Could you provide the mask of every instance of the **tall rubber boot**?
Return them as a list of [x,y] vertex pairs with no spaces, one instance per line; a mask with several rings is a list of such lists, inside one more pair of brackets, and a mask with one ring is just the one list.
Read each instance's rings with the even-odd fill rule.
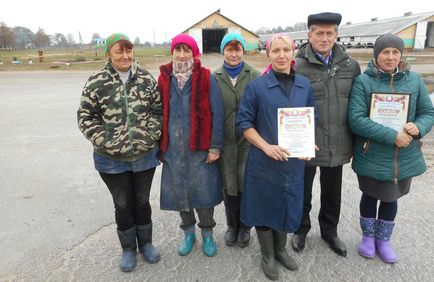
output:
[[256,229],[258,240],[260,245],[262,258],[261,263],[263,271],[266,277],[271,280],[278,280],[278,272],[276,264],[274,248],[273,233],[272,229],[264,230],[260,230]]
[[375,244],[375,237],[376,219],[374,218],[370,218],[360,217],[360,224],[363,236],[361,242],[359,243],[358,250],[359,255],[368,258],[374,258],[375,256],[376,249]]
[[225,204],[225,211],[227,222],[227,230],[225,234],[225,242],[227,246],[234,246],[237,242],[237,238],[239,230],[239,219],[237,215],[229,211],[228,210],[228,209]]
[[135,268],[136,264],[136,253],[137,249],[136,238],[136,227],[134,226],[129,229],[122,231],[117,230],[117,232],[123,252],[120,262],[120,268],[122,272],[130,272]]
[[286,248],[287,238],[287,234],[283,233],[273,230],[274,249],[274,253],[276,260],[277,260],[288,269],[292,271],[298,270],[298,267],[296,262],[293,258],[288,255]]
[[390,242],[390,238],[392,234],[395,223],[393,221],[389,221],[378,219],[376,227],[376,249],[379,256],[383,262],[388,263],[395,263],[399,260]]
[[160,260],[160,254],[159,250],[152,245],[152,233],[153,227],[152,223],[146,225],[136,226],[136,231],[138,246],[139,250],[143,256],[144,260],[149,263],[154,263]]

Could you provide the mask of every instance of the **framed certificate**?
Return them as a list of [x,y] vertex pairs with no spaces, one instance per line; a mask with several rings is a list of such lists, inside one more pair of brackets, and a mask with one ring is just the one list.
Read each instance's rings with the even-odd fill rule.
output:
[[374,121],[385,126],[393,129],[397,131],[401,131],[404,125],[407,123],[411,98],[410,94],[404,93],[371,93],[371,99],[369,113],[369,118]]
[[278,108],[277,112],[278,118],[278,145],[285,148],[290,152],[290,158],[307,157],[315,158],[315,140],[314,107],[297,107],[295,108]]

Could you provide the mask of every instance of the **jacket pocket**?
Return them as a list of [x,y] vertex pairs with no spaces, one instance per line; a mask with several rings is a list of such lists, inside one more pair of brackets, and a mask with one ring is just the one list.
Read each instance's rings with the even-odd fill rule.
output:
[[325,83],[323,78],[319,78],[315,79],[312,79],[310,82],[312,86],[313,92],[316,99],[320,99],[325,97],[326,95],[325,87]]

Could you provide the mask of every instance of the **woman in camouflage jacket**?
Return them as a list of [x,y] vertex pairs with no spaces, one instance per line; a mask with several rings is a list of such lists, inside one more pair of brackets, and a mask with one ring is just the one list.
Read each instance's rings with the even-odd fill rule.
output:
[[105,48],[108,61],[104,68],[90,76],[83,90],[78,115],[78,125],[85,137],[90,140],[94,148],[94,160],[95,166],[113,197],[118,236],[123,250],[123,254],[120,263],[121,270],[125,272],[133,270],[136,264],[136,256],[137,242],[140,251],[147,262],[152,263],[158,261],[161,253],[152,245],[152,232],[151,209],[149,201],[150,190],[155,168],[159,163],[157,156],[158,152],[158,143],[161,133],[161,123],[162,107],[156,81],[148,71],[140,68],[133,58],[133,45],[126,35],[118,33],[107,38]]

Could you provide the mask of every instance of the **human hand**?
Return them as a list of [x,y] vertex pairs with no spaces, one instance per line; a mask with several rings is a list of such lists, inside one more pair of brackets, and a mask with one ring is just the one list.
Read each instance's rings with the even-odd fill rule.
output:
[[220,154],[211,152],[208,152],[206,163],[208,164],[212,163],[220,158]]
[[[298,159],[306,161],[309,161],[313,158],[309,157],[301,157]],[[319,148],[316,144],[315,147],[315,151],[319,151]]]
[[418,127],[412,122],[407,123],[404,127],[404,132],[412,136],[416,136],[420,134]]
[[395,141],[395,145],[398,147],[406,147],[410,144],[413,139],[410,135],[404,132],[400,131],[397,136]]
[[268,144],[263,150],[266,155],[271,158],[275,160],[282,161],[288,161],[288,158],[290,155],[289,151],[284,148],[277,145],[270,145]]

